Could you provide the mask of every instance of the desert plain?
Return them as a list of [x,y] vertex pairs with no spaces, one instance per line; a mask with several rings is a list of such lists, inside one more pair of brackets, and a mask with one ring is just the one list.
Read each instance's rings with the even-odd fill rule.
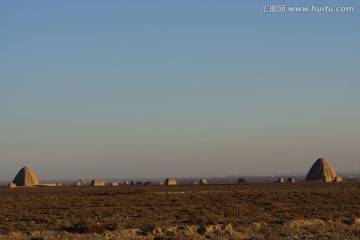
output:
[[360,239],[360,181],[332,182],[261,183],[158,186],[116,186],[94,187],[87,186],[75,187],[66,186],[52,187],[32,187],[0,188],[0,239],[30,239],[34,240],[57,239],[221,239]]

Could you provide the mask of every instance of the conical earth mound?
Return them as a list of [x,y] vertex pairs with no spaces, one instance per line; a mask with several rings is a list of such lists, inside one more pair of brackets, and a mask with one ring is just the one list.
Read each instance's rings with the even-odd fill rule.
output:
[[14,183],[18,186],[30,186],[37,185],[40,183],[37,177],[31,169],[27,167],[23,167],[18,173],[14,179],[13,182]]
[[321,158],[319,158],[312,166],[306,176],[306,181],[315,181],[322,180],[328,182],[333,181],[337,175],[333,168],[325,159]]

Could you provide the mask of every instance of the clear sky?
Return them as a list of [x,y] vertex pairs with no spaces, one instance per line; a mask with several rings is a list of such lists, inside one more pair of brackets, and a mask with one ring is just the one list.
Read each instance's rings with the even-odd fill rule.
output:
[[324,157],[339,171],[360,171],[360,1],[271,1],[298,6],[354,6],[354,13],[261,13],[262,6],[270,1],[212,0],[76,1],[0,1],[0,181],[10,181],[22,166],[29,166],[42,179],[61,179],[94,178],[210,176],[306,173],[317,157]]

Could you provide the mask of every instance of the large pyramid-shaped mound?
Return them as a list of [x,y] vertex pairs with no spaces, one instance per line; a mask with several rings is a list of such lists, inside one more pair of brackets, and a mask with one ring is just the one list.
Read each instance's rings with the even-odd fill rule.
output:
[[30,186],[37,185],[39,184],[39,180],[31,169],[27,167],[23,167],[18,173],[14,179],[13,182],[14,183],[18,186]]
[[322,180],[328,182],[330,182],[334,180],[337,175],[336,174],[336,173],[332,167],[325,159],[321,158],[319,158],[312,166],[306,176],[306,181],[313,181]]

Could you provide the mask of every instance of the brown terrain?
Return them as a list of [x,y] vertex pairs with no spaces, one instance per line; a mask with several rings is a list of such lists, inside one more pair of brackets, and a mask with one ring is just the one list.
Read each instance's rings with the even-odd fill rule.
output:
[[337,183],[311,182],[298,182],[296,183],[263,183],[223,185],[208,185],[170,186],[129,186],[79,187],[62,186],[56,187],[32,187],[0,188],[0,239],[136,239],[303,239],[360,239],[360,182],[341,182]]

